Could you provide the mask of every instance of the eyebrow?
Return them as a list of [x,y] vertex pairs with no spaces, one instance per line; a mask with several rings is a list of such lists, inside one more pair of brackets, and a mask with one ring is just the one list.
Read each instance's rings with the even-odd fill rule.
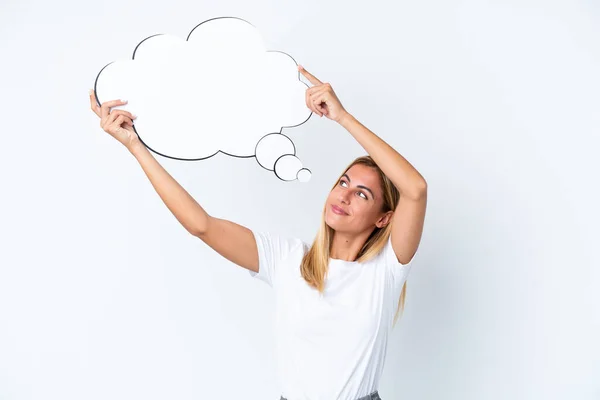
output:
[[[361,188],[368,191],[371,195],[374,200],[375,198],[375,197],[372,191],[367,187],[363,185],[357,185],[358,188]],[[345,174],[342,176],[347,178],[350,183],[351,181],[351,180],[347,174]]]

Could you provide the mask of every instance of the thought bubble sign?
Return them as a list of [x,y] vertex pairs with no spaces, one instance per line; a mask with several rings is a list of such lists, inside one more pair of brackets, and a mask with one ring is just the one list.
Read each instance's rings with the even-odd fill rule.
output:
[[255,157],[259,165],[273,172],[280,180],[307,182],[310,178],[310,172],[295,155],[295,146],[287,136],[280,134],[283,128],[297,126],[307,121],[311,114],[305,102],[306,84],[299,79],[297,64],[292,57],[283,52],[267,50],[261,36],[255,27],[243,19],[232,17],[221,17],[205,21],[194,28],[185,40],[169,34],[158,34],[144,39],[136,46],[131,60],[119,60],[106,65],[98,74],[95,85],[97,103],[117,99],[126,99],[128,104],[118,107],[137,115],[134,128],[144,145],[154,152],[166,157],[182,160],[203,160],[220,152],[235,157]]

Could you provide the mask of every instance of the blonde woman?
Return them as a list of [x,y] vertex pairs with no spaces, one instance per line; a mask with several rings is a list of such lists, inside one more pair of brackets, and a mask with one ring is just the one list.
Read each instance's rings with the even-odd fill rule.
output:
[[404,306],[407,277],[422,236],[427,200],[427,187],[425,179],[406,159],[347,112],[328,83],[323,83],[299,65],[299,71],[314,85],[306,90],[306,105],[312,112],[341,124],[370,155],[355,159],[342,173],[330,191],[322,211],[320,228],[311,246],[296,238],[254,231],[230,221],[210,216],[163,168],[141,142],[132,127],[135,118],[130,112],[110,108],[126,103],[122,101],[108,101],[99,106],[92,90],[90,94],[91,108],[101,119],[101,128],[125,145],[138,161],[162,200],[188,232],[197,237],[224,257],[249,271],[250,275],[263,281],[274,289],[276,297],[276,325],[278,377],[282,392],[281,400],[380,400],[378,388],[384,365],[389,335]]

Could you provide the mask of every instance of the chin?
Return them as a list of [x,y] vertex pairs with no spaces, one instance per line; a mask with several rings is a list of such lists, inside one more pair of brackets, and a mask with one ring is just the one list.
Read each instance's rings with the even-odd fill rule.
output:
[[337,231],[339,230],[343,230],[344,224],[340,224],[339,220],[335,218],[331,218],[329,213],[327,212],[324,219],[326,224],[327,225],[331,228]]

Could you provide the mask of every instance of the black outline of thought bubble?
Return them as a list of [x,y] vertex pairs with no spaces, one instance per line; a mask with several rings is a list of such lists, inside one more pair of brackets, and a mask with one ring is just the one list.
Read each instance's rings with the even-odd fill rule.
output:
[[[294,142],[286,135],[282,134],[283,128],[291,128],[299,126],[307,122],[313,114],[313,112],[311,112],[308,118],[299,124],[291,126],[283,126],[279,132],[271,132],[266,134],[258,140],[255,149],[255,155],[249,156],[241,156],[230,154],[221,150],[219,150],[212,154],[206,157],[194,159],[186,159],[168,156],[157,151],[146,145],[134,126],[133,128],[142,143],[153,152],[164,157],[184,161],[196,161],[208,159],[219,153],[238,158],[256,158],[256,147],[260,141],[265,137],[272,134],[280,134],[287,137],[294,147],[294,152],[292,155],[296,156],[296,148]],[[226,18],[233,18],[241,20],[251,25],[256,28],[253,24],[239,17],[216,17],[204,21],[193,28],[187,36],[186,41],[188,41],[193,31],[201,25],[212,20]],[[96,77],[94,84],[94,91],[97,104],[101,105],[97,89],[97,82],[102,72],[106,67],[115,62],[113,61],[102,68]],[[135,60],[135,54],[139,46],[145,41],[153,37],[164,34],[155,34],[144,39],[136,45],[132,55],[132,60]],[[264,169],[274,172],[279,179],[283,181],[290,182],[281,178],[275,171],[275,169],[269,169],[261,165],[257,159],[257,164]],[[298,65],[294,58],[285,52],[273,50],[266,50],[269,52],[277,52],[285,54],[288,56]],[[300,79],[300,73],[298,70],[298,80],[309,88],[309,86]],[[282,157],[289,154],[283,154],[278,159]],[[302,168],[311,172],[309,168]]]

